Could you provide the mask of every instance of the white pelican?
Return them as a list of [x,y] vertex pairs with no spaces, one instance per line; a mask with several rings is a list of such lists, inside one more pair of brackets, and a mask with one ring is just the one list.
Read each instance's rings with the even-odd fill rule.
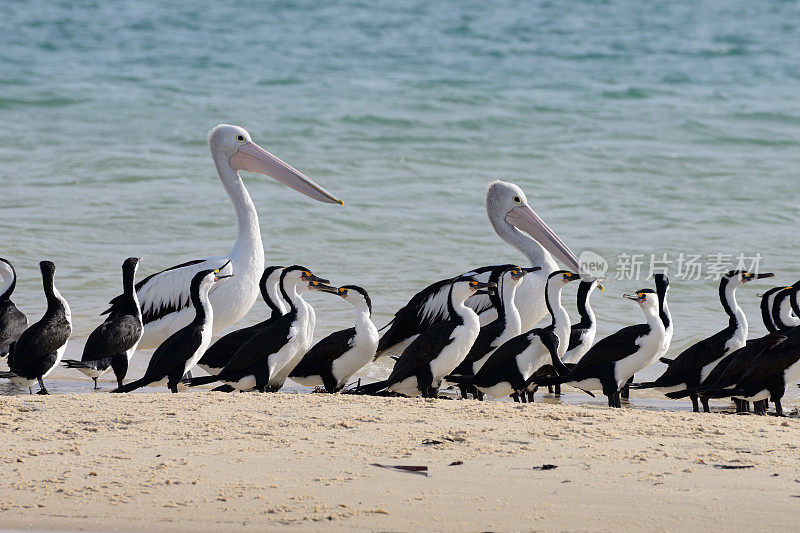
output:
[[[223,275],[236,274],[226,282],[215,287],[209,298],[214,312],[213,331],[216,332],[240,320],[251,308],[259,294],[259,279],[264,269],[264,252],[257,212],[238,172],[243,171],[264,174],[315,200],[342,205],[342,201],[336,198],[303,174],[254,143],[246,130],[237,126],[221,124],[212,129],[209,135],[209,145],[221,182],[235,208],[237,224],[237,237],[230,254],[191,261],[166,269],[142,279],[136,286],[145,326],[139,348],[155,348],[171,335],[190,323],[196,314],[190,304],[190,283],[195,274],[204,270],[222,269]],[[122,296],[111,299],[111,307],[105,311],[112,318],[118,313]]]
[[[526,275],[517,289],[515,301],[521,320],[521,331],[525,332],[531,329],[548,314],[545,298],[545,288],[549,275],[559,268],[553,256],[574,272],[582,272],[578,259],[566,245],[531,208],[522,189],[518,185],[497,180],[489,184],[486,195],[486,208],[489,219],[498,236],[525,256],[533,267],[542,268]],[[418,293],[402,308],[396,313],[387,332],[381,338],[377,354],[387,353],[399,353],[423,331],[435,323],[449,318],[447,300],[452,278],[434,283]],[[473,296],[466,303],[479,313],[481,325],[489,323],[498,316],[487,296]],[[475,269],[461,276],[473,275],[478,281],[487,282],[493,265]]]

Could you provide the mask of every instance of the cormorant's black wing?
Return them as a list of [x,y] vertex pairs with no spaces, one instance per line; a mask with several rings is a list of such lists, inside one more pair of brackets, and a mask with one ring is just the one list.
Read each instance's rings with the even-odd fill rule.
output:
[[220,338],[210,346],[200,360],[198,364],[205,365],[216,368],[223,368],[232,358],[241,347],[256,334],[273,322],[272,318],[260,323],[239,329],[228,333]]
[[[379,341],[377,353],[380,354],[387,349],[413,336],[424,332],[434,324],[452,319],[449,314],[448,305],[449,292],[454,278],[448,278],[431,284],[414,295],[405,306],[398,310],[390,323],[389,329],[383,335]],[[486,295],[474,295],[467,300],[467,304],[479,314],[492,306],[490,297]],[[474,274],[479,281],[487,282],[490,274],[498,265],[480,267],[468,272]]]
[[474,363],[483,357],[492,350],[492,344],[503,332],[505,328],[505,324],[501,321],[495,321],[482,327],[476,340],[464,360],[453,372],[453,374],[473,374],[472,367]]
[[570,332],[570,336],[567,351],[571,350],[575,348],[581,344],[583,336],[587,331],[588,333],[589,328],[581,328],[573,326]]
[[296,367],[291,372],[289,377],[295,376],[299,377],[315,375],[320,372],[320,366],[331,363],[351,348],[355,334],[355,328],[351,327],[346,329],[334,332],[317,342],[303,357]]
[[701,384],[701,388],[727,388],[736,385],[744,374],[761,354],[766,350],[774,348],[785,341],[786,337],[779,333],[771,333],[765,336],[747,341],[745,346],[726,355],[712,370]]
[[618,361],[635,353],[639,350],[639,345],[635,342],[641,337],[650,333],[650,326],[647,324],[639,324],[626,327],[596,342],[592,348],[577,362],[572,370],[572,375],[584,369]]
[[289,340],[291,325],[295,320],[297,312],[292,311],[278,318],[268,326],[260,330],[239,348],[219,375],[223,376],[229,371],[245,369],[265,359],[270,355],[279,351]]
[[166,376],[179,365],[184,365],[201,345],[202,341],[202,333],[199,327],[187,326],[178,331],[166,339],[155,351],[151,357],[148,366],[142,379],[147,382],[158,381]]
[[532,342],[537,342],[536,336],[545,335],[554,335],[551,331],[544,328],[538,328],[521,334],[504,343],[499,347],[495,351],[487,360],[479,370],[476,376],[476,381],[485,376],[489,376],[513,360],[522,352],[530,346]]
[[27,327],[27,318],[10,300],[4,304],[0,304],[0,347],[6,346],[18,339]]
[[653,383],[665,386],[676,385],[685,381],[684,377],[690,372],[704,367],[723,357],[726,344],[733,334],[732,328],[726,328],[690,346],[673,359],[663,374],[656,379]]
[[83,351],[81,361],[94,361],[110,357],[116,354],[124,353],[138,342],[142,334],[142,327],[138,320],[129,314],[116,318],[110,318],[94,330],[89,336]]
[[63,310],[57,310],[54,317],[46,315],[41,320],[25,330],[16,342],[14,352],[14,364],[20,366],[26,366],[49,356],[55,352],[68,341],[71,331],[67,324]]
[[800,359],[800,331],[785,336],[784,341],[773,347],[765,347],[741,376],[736,388],[751,393],[755,393],[764,388],[764,383],[771,378],[784,372],[788,368]]
[[413,375],[421,365],[428,364],[440,354],[442,350],[452,342],[452,334],[457,324],[454,320],[434,324],[421,334],[406,348],[398,359],[387,381],[391,384],[397,383]]

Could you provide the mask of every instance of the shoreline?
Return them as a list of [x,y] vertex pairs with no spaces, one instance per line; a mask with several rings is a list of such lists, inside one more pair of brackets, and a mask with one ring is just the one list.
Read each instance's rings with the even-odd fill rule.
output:
[[[212,530],[233,525],[238,529],[319,528],[370,530],[564,530],[609,531],[624,527],[634,530],[685,530],[708,526],[731,531],[754,525],[786,530],[800,524],[799,419],[610,408],[593,405],[516,404],[505,402],[452,401],[313,394],[221,394],[202,391],[181,394],[16,396],[0,398],[2,413],[0,520],[2,527],[32,529]],[[428,466],[428,476],[376,467],[371,464]],[[557,465],[551,470],[535,470],[545,464]]]

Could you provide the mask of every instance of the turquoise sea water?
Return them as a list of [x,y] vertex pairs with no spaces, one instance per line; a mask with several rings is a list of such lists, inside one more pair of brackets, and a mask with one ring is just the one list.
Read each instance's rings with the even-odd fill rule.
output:
[[[0,255],[14,261],[21,278],[15,300],[35,320],[44,308],[37,263],[45,257],[57,263],[57,284],[72,306],[76,329],[66,357],[77,357],[105,302],[120,289],[119,263],[129,255],[143,256],[142,275],[189,259],[228,252],[234,238],[233,211],[220,185],[205,142],[208,130],[221,121],[246,126],[255,141],[285,159],[346,201],[344,208],[318,204],[258,175],[244,177],[260,213],[268,264],[302,263],[338,283],[360,283],[372,293],[379,327],[421,286],[478,265],[522,258],[493,234],[483,209],[485,183],[498,177],[520,184],[539,213],[577,253],[592,249],[615,266],[620,254],[667,254],[672,261],[682,254],[762,255],[761,268],[777,272],[776,285],[798,280],[797,191],[800,160],[800,6],[797,2],[531,2],[202,2],[181,5],[152,2],[29,2],[3,2],[0,16]],[[713,279],[677,279],[674,272],[671,304],[676,324],[672,353],[725,326]],[[640,319],[639,310],[619,294],[648,285],[645,271],[640,281],[612,279],[594,301],[602,335]],[[318,336],[351,324],[352,310],[347,304],[316,294]],[[755,295],[765,285],[743,287],[739,299],[751,319],[752,335],[762,334]],[[81,377],[59,369],[50,380],[55,391],[88,389]],[[265,311],[257,304],[243,324],[258,320]],[[134,360],[139,370],[147,363],[145,353]],[[566,289],[565,300],[572,303],[575,288]]]

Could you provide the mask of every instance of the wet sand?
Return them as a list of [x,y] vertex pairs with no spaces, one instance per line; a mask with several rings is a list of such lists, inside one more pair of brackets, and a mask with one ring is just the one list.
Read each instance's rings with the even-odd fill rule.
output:
[[[224,394],[199,391],[179,394],[114,395],[103,393],[72,395],[0,397],[0,526],[7,528],[123,530],[147,530],[292,529],[477,531],[482,530],[685,531],[703,528],[732,532],[754,526],[770,530],[796,530],[800,524],[800,419],[631,409],[613,410],[597,405],[564,405],[333,396],[318,394]],[[370,464],[428,466],[426,475],[377,467]]]

